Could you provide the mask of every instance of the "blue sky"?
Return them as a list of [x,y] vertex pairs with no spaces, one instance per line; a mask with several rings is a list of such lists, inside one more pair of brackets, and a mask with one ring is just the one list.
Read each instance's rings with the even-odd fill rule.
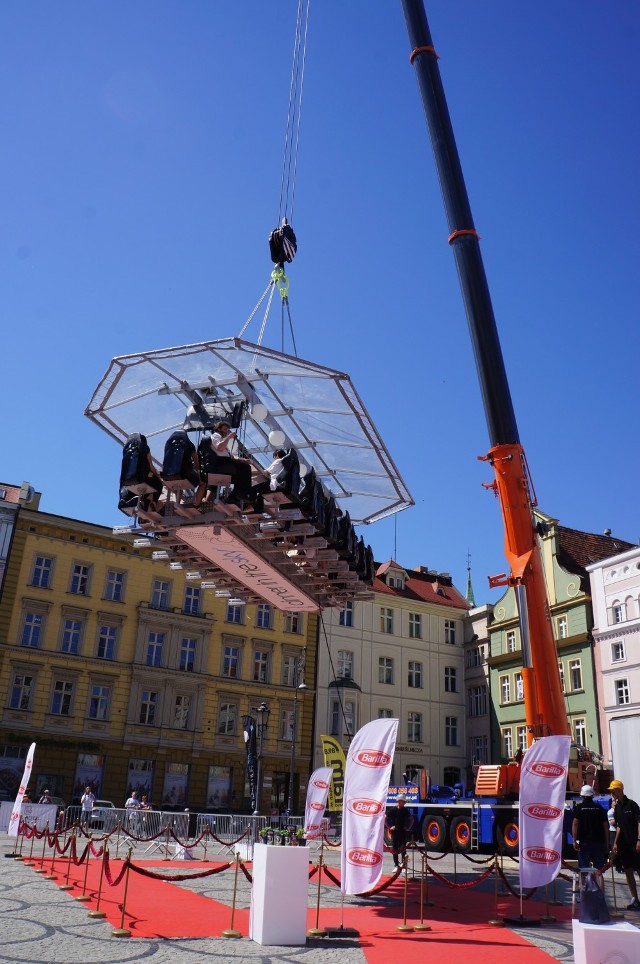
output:
[[[0,480],[35,485],[47,511],[109,525],[124,522],[116,507],[120,449],[82,415],[112,356],[238,334],[264,289],[271,269],[266,239],[277,218],[296,3],[207,0],[25,1],[0,8],[0,316],[3,344],[0,402],[6,433],[0,453]],[[541,509],[566,525],[638,542],[638,329],[640,9],[636,2],[427,0],[427,10],[482,249],[517,417]],[[480,487],[492,475],[476,458],[489,444],[461,296],[413,68],[400,0],[315,0],[311,7],[294,224],[300,251],[289,272],[291,309],[299,355],[349,373],[417,502],[415,508],[365,530],[377,557],[450,572],[464,592],[469,551],[477,603],[493,599],[485,576],[504,570],[500,513],[494,498]],[[280,311],[273,310],[265,341],[280,348]],[[245,337],[258,339],[255,321]]]

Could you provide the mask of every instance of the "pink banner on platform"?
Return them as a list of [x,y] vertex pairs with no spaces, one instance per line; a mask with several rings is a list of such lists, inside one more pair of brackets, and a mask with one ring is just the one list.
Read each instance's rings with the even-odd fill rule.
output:
[[304,828],[305,834],[311,839],[320,836],[322,828],[322,819],[325,812],[327,799],[333,771],[332,767],[320,767],[313,772],[309,780],[306,799]]
[[398,723],[398,719],[378,719],[367,724],[355,734],[348,752],[345,775],[342,834],[341,887],[343,894],[357,894],[372,889],[378,881],[382,872],[384,841],[384,819],[389,782],[395,747]]
[[570,742],[570,736],[550,736],[541,738],[526,750],[521,766],[520,789],[520,882],[522,888],[538,887],[551,882],[556,876],[561,866],[564,810]]
[[24,796],[26,792],[32,768],[36,744],[32,743],[29,749],[26,759],[24,772],[11,815],[7,835],[17,837],[19,825],[21,809]]

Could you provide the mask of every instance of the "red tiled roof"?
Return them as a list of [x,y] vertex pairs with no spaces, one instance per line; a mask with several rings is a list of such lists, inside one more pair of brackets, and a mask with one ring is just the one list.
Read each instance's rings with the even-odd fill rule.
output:
[[2,501],[13,504],[18,504],[20,492],[20,488],[6,483],[0,483],[0,489],[5,489],[5,495]]
[[585,586],[588,590],[589,581],[586,566],[618,554],[634,547],[632,543],[606,535],[588,533],[557,525],[558,541],[558,549],[557,558],[560,565],[565,569],[580,575],[585,582]]
[[[392,561],[382,564],[374,564],[374,569],[376,576],[373,581],[372,589],[376,592],[409,600],[413,600],[465,610],[469,610],[471,606],[465,598],[453,585],[450,577],[439,574],[405,569]],[[389,587],[381,576],[385,574],[391,567],[401,569],[408,574],[404,589]]]

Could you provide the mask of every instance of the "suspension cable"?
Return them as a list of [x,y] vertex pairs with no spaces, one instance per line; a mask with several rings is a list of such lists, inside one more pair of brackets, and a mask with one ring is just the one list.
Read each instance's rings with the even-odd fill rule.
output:
[[278,213],[278,224],[285,215],[290,222],[293,217],[300,133],[302,102],[310,7],[311,0],[298,0],[288,109],[285,133],[285,143]]

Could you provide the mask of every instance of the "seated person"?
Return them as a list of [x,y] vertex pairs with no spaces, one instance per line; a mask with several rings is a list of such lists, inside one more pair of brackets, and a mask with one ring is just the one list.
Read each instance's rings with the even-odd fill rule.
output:
[[287,468],[284,461],[286,454],[284,450],[279,449],[274,451],[273,456],[273,461],[264,471],[267,478],[263,481],[253,486],[251,490],[255,508],[257,512],[264,512],[264,507],[263,494],[270,491],[277,491],[286,484],[287,474]]
[[207,490],[206,473],[231,475],[233,487],[232,496],[226,501],[238,503],[242,500],[251,500],[251,464],[249,460],[240,458],[234,456],[230,446],[237,436],[236,432],[231,430],[228,422],[222,421],[215,426],[215,430],[209,439],[209,450],[205,450],[206,437],[201,441],[201,453],[204,449],[204,461],[203,472],[205,479],[200,485],[196,493],[195,505],[200,506]]

